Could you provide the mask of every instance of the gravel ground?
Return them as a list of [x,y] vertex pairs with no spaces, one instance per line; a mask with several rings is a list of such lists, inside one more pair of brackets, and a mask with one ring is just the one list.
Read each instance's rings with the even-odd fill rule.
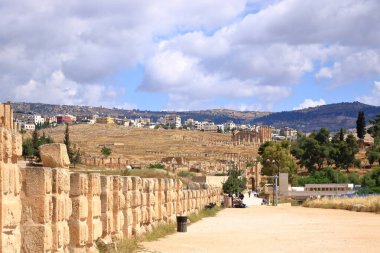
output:
[[251,206],[243,209],[226,209],[219,212],[217,216],[204,219],[188,227],[188,232],[174,234],[155,242],[144,242],[145,252],[180,253],[226,252],[231,253],[246,252],[275,253],[279,252],[284,253],[318,253],[322,252],[333,253],[373,253],[380,253],[380,242],[379,238],[380,226],[380,215],[371,213],[360,213],[341,210],[317,209],[283,206],[276,207],[266,206]]

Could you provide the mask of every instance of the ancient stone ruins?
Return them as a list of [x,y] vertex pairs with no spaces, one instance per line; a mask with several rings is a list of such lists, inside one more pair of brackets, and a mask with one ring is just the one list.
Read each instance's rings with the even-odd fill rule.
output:
[[67,161],[64,146],[57,144],[41,148],[43,163],[52,167],[32,167],[18,160],[22,153],[22,141],[13,121],[13,113],[9,103],[0,105],[0,209],[1,223],[0,252],[97,252],[95,241],[100,240],[106,243],[111,243],[119,239],[136,236],[149,230],[161,223],[175,222],[176,216],[196,212],[211,202],[219,202],[222,189],[209,187],[199,184],[193,184],[191,189],[184,189],[180,180],[166,179],[146,179],[137,177],[115,176],[107,176],[96,174],[71,173],[67,167]]
[[272,127],[268,126],[256,126],[253,130],[245,131],[234,131],[231,137],[231,141],[232,141],[234,145],[255,145],[259,146],[259,145],[268,141],[272,140]]

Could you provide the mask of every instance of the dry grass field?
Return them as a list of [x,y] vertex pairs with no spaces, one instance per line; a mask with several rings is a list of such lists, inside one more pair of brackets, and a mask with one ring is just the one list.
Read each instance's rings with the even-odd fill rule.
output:
[[380,196],[369,196],[367,197],[363,197],[341,198],[324,198],[320,199],[308,200],[302,205],[305,207],[317,208],[336,209],[341,209],[362,212],[371,212],[380,213]]
[[[112,149],[112,157],[118,158],[119,157],[132,161],[149,163],[150,162],[159,162],[164,157],[179,155],[184,154],[187,160],[192,161],[213,162],[225,159],[224,153],[237,153],[242,156],[249,157],[254,157],[257,153],[257,146],[233,146],[229,144],[231,138],[231,134],[210,133],[197,131],[150,129],[127,128],[123,126],[99,124],[91,125],[70,125],[70,136],[72,143],[88,156],[97,157],[101,157],[100,149],[104,144]],[[58,126],[60,127],[42,130],[47,134],[51,136],[55,142],[63,142],[65,126]]]

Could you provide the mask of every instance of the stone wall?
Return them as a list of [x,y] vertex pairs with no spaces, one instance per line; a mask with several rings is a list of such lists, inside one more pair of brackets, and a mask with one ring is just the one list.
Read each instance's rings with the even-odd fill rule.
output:
[[98,174],[70,173],[68,169],[62,168],[32,167],[18,163],[18,159],[21,155],[21,137],[9,122],[13,122],[11,110],[5,109],[1,104],[0,149],[0,252],[97,252],[95,242],[100,239],[109,243],[119,239],[133,237],[150,230],[159,224],[171,222],[175,222],[176,215],[184,215],[197,212],[210,202],[220,203],[221,189],[208,187],[199,185],[190,189],[183,187],[181,181],[170,179],[149,179],[136,177],[118,176],[106,176]]

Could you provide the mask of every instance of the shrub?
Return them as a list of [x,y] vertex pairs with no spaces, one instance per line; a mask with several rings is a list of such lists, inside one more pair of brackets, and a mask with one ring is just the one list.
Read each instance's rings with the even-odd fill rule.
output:
[[192,172],[182,171],[177,174],[179,177],[191,177],[195,176],[195,173]]
[[165,165],[164,165],[160,163],[156,163],[152,164],[149,164],[148,168],[151,169],[165,169]]

